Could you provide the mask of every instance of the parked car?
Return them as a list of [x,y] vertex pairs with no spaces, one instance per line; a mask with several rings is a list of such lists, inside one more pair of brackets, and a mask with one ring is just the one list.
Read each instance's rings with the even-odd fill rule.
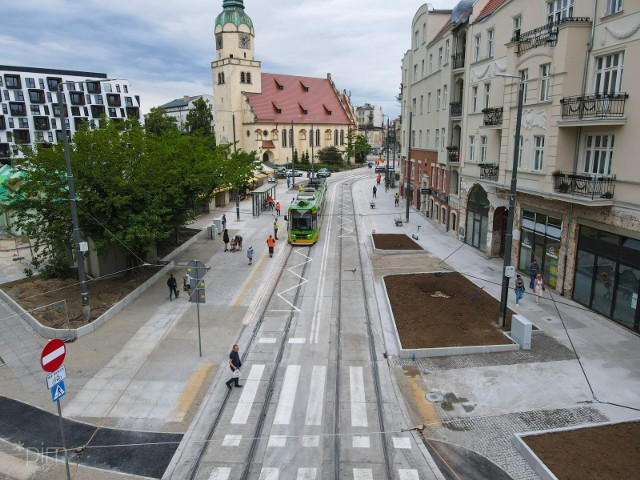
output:
[[275,172],[274,176],[276,177],[274,178],[285,178],[288,176],[286,170],[280,170],[276,172]]
[[277,183],[277,181],[275,177],[276,176],[269,176],[268,179],[268,183]]
[[286,176],[290,176],[289,177],[293,176],[298,177],[300,177],[304,174],[300,171],[294,170],[287,170]]
[[325,178],[331,176],[331,171],[326,168],[321,168],[316,172],[316,176],[319,177],[323,177]]

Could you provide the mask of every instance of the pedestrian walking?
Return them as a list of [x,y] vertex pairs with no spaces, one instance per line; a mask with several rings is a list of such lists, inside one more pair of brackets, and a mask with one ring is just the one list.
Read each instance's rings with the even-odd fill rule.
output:
[[287,177],[286,180],[287,185],[287,189],[291,188],[290,187],[291,181],[290,177]]
[[534,289],[534,282],[538,274],[541,273],[539,266],[536,259],[534,257],[529,267],[530,281],[530,289]]
[[277,218],[274,221],[273,227],[274,231],[274,239],[277,240],[278,240],[278,234],[279,224]]
[[227,215],[223,214],[221,222],[223,231],[226,229],[227,219],[226,221],[226,216]]
[[538,273],[534,281],[534,292],[536,296],[536,304],[539,304],[540,297],[542,296],[545,289],[545,285],[541,274],[539,273]]
[[374,184],[372,191],[373,193],[373,198],[376,198],[377,188]]
[[232,388],[232,383],[237,387],[243,387],[239,384],[239,380],[241,372],[240,369],[242,365],[239,354],[239,345],[234,345],[232,350],[229,356],[228,363],[232,372],[232,377],[226,382],[226,386],[230,389]]
[[250,246],[247,251],[247,255],[248,261],[249,259],[248,265],[252,265],[253,254],[254,254],[253,248],[254,247]]
[[174,274],[170,274],[170,276],[168,280],[167,281],[167,285],[169,289],[169,298],[171,302],[174,295],[177,299],[179,295],[177,288],[177,284],[176,280],[173,275]]
[[276,213],[277,216],[280,216],[281,206],[279,201],[277,201],[275,205]]
[[270,258],[273,257],[274,250],[276,242],[274,238],[270,235],[267,240],[266,242],[267,242],[269,253]]
[[517,275],[516,278],[515,286],[514,291],[515,289],[516,302],[516,306],[519,306],[519,302],[523,297],[525,289],[524,283],[520,275]]
[[394,200],[396,208],[398,205],[399,207],[399,194],[396,192],[394,196]]
[[183,276],[183,290],[187,293],[189,301],[191,298],[192,293],[191,284],[191,278],[189,273],[187,273],[187,274]]
[[228,231],[229,230],[225,229],[223,231],[223,241],[225,245],[224,251],[226,252],[229,251],[229,244],[230,240]]
[[382,174],[378,173],[376,179],[378,186],[380,183],[381,179],[381,175]]

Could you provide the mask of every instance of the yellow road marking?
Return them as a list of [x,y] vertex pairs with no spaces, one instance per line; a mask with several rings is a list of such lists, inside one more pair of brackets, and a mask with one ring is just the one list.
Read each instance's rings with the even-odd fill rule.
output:
[[436,427],[440,425],[440,421],[433,403],[426,400],[425,396],[427,388],[419,371],[410,367],[404,367],[403,369],[407,383],[412,395],[415,405],[423,423],[424,424],[430,427]]
[[206,363],[198,366],[191,375],[185,385],[177,400],[177,403],[168,415],[166,419],[167,422],[181,422],[188,412],[202,386],[213,366],[212,364]]
[[268,257],[267,255],[263,255],[260,259],[257,265],[253,261],[254,265],[248,267],[253,269],[251,274],[247,280],[239,291],[234,300],[231,304],[235,307],[241,306],[244,299],[251,289],[257,278],[259,273],[265,262]]

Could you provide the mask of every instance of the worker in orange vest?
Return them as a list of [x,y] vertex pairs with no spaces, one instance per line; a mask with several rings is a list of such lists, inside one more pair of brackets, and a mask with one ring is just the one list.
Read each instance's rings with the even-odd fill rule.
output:
[[273,257],[274,250],[276,242],[272,235],[270,235],[267,240],[266,242],[267,242],[270,258]]
[[276,216],[280,216],[281,206],[279,201],[277,201],[275,205],[276,215]]

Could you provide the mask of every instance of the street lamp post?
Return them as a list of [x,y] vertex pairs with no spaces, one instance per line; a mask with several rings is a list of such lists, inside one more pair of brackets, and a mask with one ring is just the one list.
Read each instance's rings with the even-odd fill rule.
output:
[[[232,123],[233,145],[234,153],[236,153],[237,149],[236,131],[235,122],[235,111],[232,111]],[[238,222],[240,219],[240,193],[238,190],[239,187],[236,188],[235,197],[236,211],[236,215]]]
[[411,146],[412,138],[411,132],[412,126],[412,113],[409,108],[409,119],[408,142],[407,162],[406,173],[406,189],[405,193],[406,205],[406,217],[405,222],[409,224],[409,215],[411,194],[410,175]]
[[514,146],[512,172],[509,197],[509,206],[505,239],[505,247],[503,269],[503,280],[502,280],[500,320],[503,327],[506,325],[507,303],[510,278],[507,275],[507,270],[511,263],[511,255],[513,230],[515,203],[515,199],[517,191],[517,177],[519,150],[519,143],[521,127],[521,120],[524,97],[524,83],[521,77],[513,75],[503,74],[495,74],[498,76],[519,79],[519,88]]
[[64,98],[62,91],[64,85],[73,82],[60,82],[57,86],[56,94],[60,112],[60,118],[62,126],[63,146],[66,167],[68,190],[73,230],[73,238],[75,246],[79,285],[82,303],[83,319],[87,324],[90,320],[90,308],[88,295],[87,280],[84,262],[84,253],[87,249],[86,244],[81,238],[77,208],[77,200],[75,191],[74,180],[71,165],[66,122]]

